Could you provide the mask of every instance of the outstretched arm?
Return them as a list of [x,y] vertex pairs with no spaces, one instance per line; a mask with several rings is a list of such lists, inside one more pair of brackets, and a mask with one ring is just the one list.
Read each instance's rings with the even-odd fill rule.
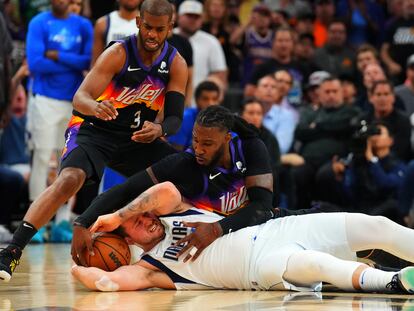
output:
[[106,292],[111,291],[117,291],[140,290],[156,287],[166,289],[175,289],[173,282],[171,280],[164,272],[151,270],[138,264],[123,266],[112,272],[107,272],[98,268],[92,267],[82,267],[76,265],[72,267],[71,272],[74,277],[86,287],[92,290],[97,290]]

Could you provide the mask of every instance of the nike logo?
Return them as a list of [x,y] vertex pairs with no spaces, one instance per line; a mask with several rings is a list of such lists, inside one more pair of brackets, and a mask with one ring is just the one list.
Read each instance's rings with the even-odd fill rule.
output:
[[129,65],[127,69],[129,72],[141,70],[143,68],[131,68]]
[[209,175],[209,179],[212,180],[221,174],[221,172],[218,173],[214,175],[209,174],[211,175]]
[[32,229],[34,228],[26,223],[23,223],[23,226],[28,228]]

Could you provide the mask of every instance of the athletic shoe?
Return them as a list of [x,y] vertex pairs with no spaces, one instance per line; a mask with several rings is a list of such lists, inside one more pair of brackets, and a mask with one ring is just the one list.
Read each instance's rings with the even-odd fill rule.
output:
[[72,232],[68,231],[66,228],[64,224],[59,223],[58,225],[53,224],[52,226],[50,242],[59,243],[70,243],[72,240],[73,235]]
[[11,278],[12,274],[17,266],[20,262],[20,258],[22,253],[20,249],[18,247],[8,246],[8,247],[1,250],[0,253],[0,279],[6,281],[4,282],[9,282]]
[[389,282],[386,286],[386,288],[392,292],[401,293],[414,293],[414,266],[410,266],[412,267],[407,267],[401,270],[396,274],[393,276],[391,282]]

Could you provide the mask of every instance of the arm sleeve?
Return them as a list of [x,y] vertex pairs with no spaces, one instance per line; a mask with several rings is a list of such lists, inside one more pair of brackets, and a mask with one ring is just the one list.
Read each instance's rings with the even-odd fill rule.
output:
[[247,170],[246,171],[245,176],[250,176],[266,174],[272,174],[271,166],[270,163],[269,154],[263,141],[258,138],[252,138],[254,139],[243,140],[242,144],[243,148],[243,152],[245,157]]
[[58,62],[66,65],[76,70],[82,71],[88,69],[90,65],[92,49],[93,41],[93,30],[92,26],[90,22],[85,20],[83,21],[82,34],[82,38],[83,44],[81,53],[59,52],[59,57]]
[[164,112],[164,120],[161,124],[163,132],[163,136],[165,136],[177,133],[180,128],[183,119],[184,103],[185,99],[184,95],[178,92],[174,91],[167,92],[165,97]]
[[116,186],[101,194],[93,200],[92,204],[74,221],[80,224],[86,228],[93,224],[99,216],[110,213],[123,207],[138,196],[140,194],[155,184],[151,179],[147,171],[142,171],[130,177],[125,183]]
[[247,189],[247,192],[250,200],[247,206],[243,208],[239,211],[233,215],[227,217],[219,221],[219,223],[222,228],[224,234],[230,233],[230,232],[238,230],[245,227],[257,225],[263,223],[272,218],[273,218],[274,214],[272,208],[272,204],[273,196],[272,192],[266,189],[259,187],[252,187]]
[[62,64],[60,64],[49,59],[44,56],[46,49],[44,39],[44,35],[42,29],[42,20],[34,18],[29,25],[29,31],[28,29],[26,48],[27,58],[29,69],[32,74],[45,74],[62,73],[71,71],[70,68]]

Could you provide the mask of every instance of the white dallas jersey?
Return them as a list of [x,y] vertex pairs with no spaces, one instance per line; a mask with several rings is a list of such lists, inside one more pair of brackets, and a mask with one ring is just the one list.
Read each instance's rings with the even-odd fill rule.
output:
[[107,24],[106,33],[105,39],[106,37],[106,46],[112,41],[120,40],[130,35],[137,33],[138,30],[136,24],[136,19],[128,20],[124,19],[120,17],[118,11],[114,11],[106,15]]
[[175,243],[192,232],[194,228],[184,227],[183,222],[215,222],[221,219],[222,217],[207,211],[193,208],[183,213],[160,217],[160,219],[165,228],[165,239],[144,255],[142,259],[163,271],[172,279],[177,289],[189,289],[228,288],[251,289],[249,278],[249,269],[251,253],[256,231],[258,231],[258,226],[246,228],[230,234],[225,235],[215,241],[203,251],[196,261],[192,262],[182,263],[187,253],[183,255],[178,259],[177,254],[184,246],[174,246]]

